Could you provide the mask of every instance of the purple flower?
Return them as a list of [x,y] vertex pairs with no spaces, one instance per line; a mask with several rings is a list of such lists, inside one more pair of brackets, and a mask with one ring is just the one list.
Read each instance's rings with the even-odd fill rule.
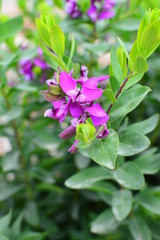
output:
[[19,70],[22,75],[24,75],[26,80],[32,80],[36,77],[35,76],[33,72],[33,65],[31,60],[21,60],[20,62],[19,69],[21,70]]
[[[92,22],[96,22],[98,20],[102,20],[112,18],[114,15],[114,11],[112,10],[116,2],[116,0],[91,0],[91,4],[89,8],[86,13],[92,21]],[[76,0],[66,0],[66,13],[70,15],[73,18],[77,18],[81,17],[82,13],[79,9],[77,4]]]
[[65,98],[64,98],[59,101],[53,102],[52,104],[54,108],[53,109],[49,109],[45,111],[44,115],[45,117],[49,117],[55,119],[59,119],[59,122],[63,122],[67,115],[69,110],[69,107],[68,109],[70,101],[67,102]]
[[[44,59],[42,50],[39,48],[38,47],[37,53],[37,57],[33,59],[22,59],[19,64],[19,71],[23,76],[24,74],[25,79],[30,81],[34,80],[36,76],[34,72],[34,68],[37,67],[39,67],[42,71],[42,77],[41,81],[44,82],[44,76],[45,78],[47,77],[46,72],[43,72],[44,70],[49,69],[49,65],[46,63]],[[21,49],[25,49],[24,47]]]
[[67,96],[71,98],[73,102],[79,102],[79,103],[91,101],[97,100],[102,95],[103,91],[102,89],[97,88],[98,81],[87,81],[83,83],[81,89],[77,86],[77,81],[72,78],[71,78],[69,74],[65,72],[62,72],[60,75],[60,85],[64,93],[66,93]]
[[[99,19],[100,20],[102,20],[112,18],[114,15],[114,11],[112,9],[114,6],[116,2],[116,0],[104,0],[104,2],[102,1],[96,0],[92,0],[91,2],[91,6],[89,10],[87,12],[88,15],[94,23],[95,22]],[[100,4],[99,9],[97,6],[98,1]]]
[[[97,138],[102,138],[107,136],[109,132],[106,125],[109,119],[109,117],[105,111],[100,105],[99,103],[95,103],[94,101],[99,99],[104,91],[98,87],[99,82],[106,80],[109,76],[92,77],[90,78],[87,77],[88,73],[87,69],[84,65],[81,69],[80,73],[81,79],[76,79],[72,78],[72,70],[70,74],[66,72],[61,72],[60,74],[56,73],[53,78],[46,81],[48,86],[48,90],[44,91],[44,95],[48,101],[52,101],[53,108],[47,110],[44,114],[45,117],[49,117],[54,119],[58,119],[61,123],[68,115],[74,118],[72,120],[70,126],[59,134],[59,138],[67,139],[71,138],[76,132],[76,128],[77,124],[85,123],[88,118],[92,119],[93,124],[98,131],[101,126],[103,126],[102,130],[98,134]],[[76,141],[69,150],[72,153],[76,151],[76,145],[79,143]]]
[[109,117],[105,111],[100,105],[99,103],[96,103],[92,105],[92,106],[85,109],[87,113],[88,112],[89,113],[95,127],[96,126],[97,126],[105,124],[109,119]]
[[77,139],[72,146],[68,149],[68,153],[69,152],[72,154],[77,152],[77,150],[76,146],[79,142]]
[[79,18],[81,15],[80,9],[79,11],[76,1],[77,0],[67,0],[66,6],[66,10],[65,8],[67,14],[68,14],[73,18]]

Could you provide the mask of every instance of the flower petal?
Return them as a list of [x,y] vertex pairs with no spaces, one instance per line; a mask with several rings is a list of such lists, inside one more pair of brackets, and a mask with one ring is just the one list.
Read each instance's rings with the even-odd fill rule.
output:
[[75,90],[75,89],[77,85],[76,81],[72,78],[71,77],[68,73],[64,72],[63,71],[60,75],[60,85],[62,89],[66,94],[71,90]]
[[103,117],[97,117],[92,115],[90,116],[93,122],[94,126],[96,126],[101,125],[105,123],[109,120],[109,116],[108,115]]
[[44,116],[45,117],[55,118],[53,117],[53,113],[52,109],[49,109],[45,111]]
[[59,137],[63,139],[68,139],[72,137],[76,132],[76,127],[72,125],[70,125],[70,126],[59,134]]
[[79,116],[82,115],[84,111],[82,107],[76,103],[72,103],[72,101],[69,106],[69,110],[71,115],[72,115],[72,117],[77,118],[81,117]]
[[72,146],[68,149],[68,153],[69,152],[72,154],[76,152],[77,152],[77,150],[76,146],[79,142],[79,140],[76,140]]
[[104,11],[99,14],[99,19],[103,19],[101,20],[106,19],[107,19],[111,18],[116,14],[112,11]]
[[62,104],[66,103],[66,99],[64,98],[61,99],[61,100],[54,102],[52,102],[52,104],[55,110],[56,109],[57,109],[61,107],[62,105]]
[[94,104],[90,107],[86,108],[85,110],[92,115],[98,117],[103,117],[107,115],[107,114],[103,108],[101,107],[99,103],[96,103]]
[[85,101],[92,101],[96,100],[101,97],[101,96],[103,92],[103,91],[102,89],[94,88],[96,89],[92,88],[94,89],[90,88],[85,88],[87,87],[83,88],[81,92],[85,97]]

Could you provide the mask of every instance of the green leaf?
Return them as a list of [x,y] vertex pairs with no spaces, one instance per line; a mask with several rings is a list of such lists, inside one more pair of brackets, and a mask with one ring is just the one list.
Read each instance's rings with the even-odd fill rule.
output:
[[70,64],[75,51],[75,39],[72,35],[72,42],[71,47],[70,54],[68,62],[68,70],[70,65]]
[[142,38],[142,50],[141,55],[146,59],[154,52],[159,45],[160,43],[160,20],[156,21],[155,21],[150,24],[145,30]]
[[148,69],[148,65],[146,61],[142,56],[138,56],[135,60],[134,64],[133,65],[133,71],[139,73],[140,74],[144,74]]
[[124,43],[123,42],[120,38],[117,38],[119,42],[119,43],[123,49],[126,56],[132,65],[132,62],[129,56],[128,52]]
[[5,234],[9,226],[11,219],[12,213],[11,209],[8,214],[0,218],[0,233],[4,233]]
[[43,53],[45,60],[50,66],[52,68],[56,71],[57,71],[58,65],[56,62],[57,61],[55,61],[49,56],[45,53]]
[[21,233],[20,238],[17,240],[45,240],[47,235],[49,234],[44,232],[44,233],[39,232],[27,231],[23,231],[23,233]]
[[118,81],[114,76],[110,76],[110,82],[112,89],[115,94],[117,94],[118,91],[120,87],[120,85]]
[[117,155],[119,144],[118,134],[113,130],[108,131],[110,132],[108,136],[106,138],[99,140],[94,141],[89,148],[88,151],[90,158],[100,165],[107,167],[111,169],[114,169],[115,167]]
[[120,134],[119,139],[120,142],[119,147],[118,154],[122,156],[131,156],[141,152],[147,148],[149,146],[150,142],[148,138],[139,132],[128,128],[128,129],[123,130]]
[[144,75],[144,73],[137,73],[139,74],[135,74],[131,76],[128,78],[128,82],[126,84],[124,88],[124,90],[129,88],[141,80]]
[[157,197],[148,192],[142,192],[136,196],[135,201],[139,203],[141,206],[154,214],[156,214],[160,215],[160,197]]
[[21,231],[21,226],[24,215],[24,212],[21,212],[13,224],[11,228],[12,236],[13,239],[19,238],[17,237],[20,235]]
[[50,35],[51,46],[53,50],[59,57],[60,58],[62,58],[64,54],[65,46],[65,37],[63,32],[59,26],[58,25],[54,25],[51,30]]
[[149,15],[150,15],[146,10],[146,12],[143,17],[140,24],[137,36],[137,48],[140,53],[142,46],[142,37],[145,30],[145,29],[149,23]]
[[[64,63],[54,54],[49,50],[48,49],[48,48],[41,43],[39,43],[40,47],[47,56],[48,54],[48,62],[51,66],[53,69],[57,70],[57,67],[55,66],[59,66],[63,69],[61,70],[67,71]],[[50,61],[49,59],[50,57]],[[47,58],[46,59],[47,61]]]
[[151,240],[152,238],[150,230],[146,223],[144,219],[140,217],[134,217],[129,220],[129,228],[132,236],[134,240]]
[[117,220],[120,221],[124,220],[128,215],[131,210],[132,206],[132,195],[131,191],[127,190],[118,190],[120,191],[116,191],[113,195],[112,202],[112,210]]
[[160,153],[155,154],[155,149],[149,149],[149,150],[142,154],[137,158],[134,161],[139,168],[143,174],[153,174],[157,173],[160,169]]
[[91,167],[79,172],[72,176],[68,179],[66,180],[65,185],[70,188],[76,189],[80,189],[87,188],[93,184],[94,183],[103,180],[107,179],[111,179],[112,177],[111,173],[108,169],[101,167]]
[[121,121],[128,113],[132,111],[137,107],[147,94],[150,90],[150,88],[145,86],[137,85],[133,86],[133,87],[122,92],[118,98],[117,102],[114,104],[110,112],[110,122],[116,126],[120,123],[120,119]]
[[13,18],[12,18],[5,22],[0,25],[0,42],[2,42],[13,36],[14,36],[19,32],[22,30],[23,26],[22,16],[17,16]]
[[117,82],[121,83],[123,82],[123,78],[121,69],[120,65],[118,61],[116,50],[114,47],[112,47],[111,52],[111,70],[112,68],[111,73],[111,77],[112,75],[119,81]]
[[118,223],[115,218],[111,210],[110,209],[108,210],[107,208],[107,210],[101,213],[91,224],[91,232],[95,234],[100,234],[105,235],[109,233],[114,231],[118,226]]
[[115,97],[114,93],[111,89],[107,88],[109,89],[105,89],[103,92],[104,96],[105,96],[113,103],[117,101]]
[[41,38],[42,38],[42,39],[48,47],[51,47],[50,37],[50,33],[48,27],[44,24],[42,20],[37,18],[36,21],[36,25]]
[[73,70],[72,77],[76,79],[78,78],[80,71],[80,66],[77,62],[75,65],[74,63]]
[[159,114],[154,114],[153,116],[143,121],[139,122],[136,123],[129,126],[128,128],[139,132],[143,134],[147,134],[153,131],[156,127],[158,123],[159,119]]
[[34,202],[28,202],[28,203],[25,210],[25,218],[29,224],[35,227],[39,226],[40,223],[39,214],[36,203]]
[[144,183],[144,178],[142,174],[136,164],[132,162],[128,162],[124,164],[119,168],[115,171],[114,170],[113,175],[116,181],[120,184],[126,188],[130,189],[137,190],[143,187]]

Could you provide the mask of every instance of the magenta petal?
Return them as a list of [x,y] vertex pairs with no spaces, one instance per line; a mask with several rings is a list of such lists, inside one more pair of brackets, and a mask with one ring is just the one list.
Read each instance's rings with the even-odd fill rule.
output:
[[68,153],[69,152],[72,154],[76,152],[77,152],[77,150],[76,146],[79,142],[77,139],[72,146],[68,149]]
[[92,115],[90,116],[93,122],[94,126],[102,125],[102,124],[106,123],[109,119],[108,115],[103,117],[99,117],[93,116]]
[[106,19],[107,19],[111,18],[116,14],[112,11],[104,11],[99,14],[99,19],[103,19],[101,20]]
[[94,78],[91,78],[85,81],[82,86],[83,88],[87,87],[88,88],[97,88],[98,83],[98,79],[97,81],[96,77],[92,77]]
[[59,137],[63,139],[68,139],[72,137],[76,132],[76,127],[72,125],[70,126],[62,132],[59,134]]
[[60,85],[62,89],[66,94],[71,90],[75,90],[75,89],[77,85],[77,84],[73,78],[71,78],[71,77],[68,73],[64,72],[63,71],[60,75]]
[[93,22],[95,22],[97,19],[98,11],[96,7],[92,4],[88,11],[87,12],[88,16],[90,17]]
[[67,102],[65,100],[65,98],[64,98],[60,100],[55,102],[52,102],[52,104],[55,110],[56,109],[57,109],[61,107],[63,103]]
[[101,107],[99,103],[96,103],[92,105],[92,106],[85,109],[87,112],[94,116],[103,117],[107,115],[107,114],[103,108]]
[[81,117],[79,116],[82,115],[84,111],[82,107],[76,103],[70,103],[69,107],[70,115],[71,113],[72,117],[77,118]]
[[94,88],[96,89],[92,88],[94,89],[89,88],[85,88],[87,87],[83,88],[81,93],[85,96],[85,101],[92,101],[96,100],[101,97],[101,96],[103,92],[103,90],[102,89]]
[[47,117],[54,118],[52,109],[49,109],[45,111],[44,116],[45,117]]

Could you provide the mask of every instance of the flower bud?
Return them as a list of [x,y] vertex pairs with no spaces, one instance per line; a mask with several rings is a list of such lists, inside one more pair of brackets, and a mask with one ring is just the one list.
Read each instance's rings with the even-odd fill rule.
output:
[[61,99],[61,96],[57,95],[59,96],[53,95],[48,91],[50,90],[45,90],[44,89],[43,94],[45,98],[48,102],[53,102],[57,101]]

